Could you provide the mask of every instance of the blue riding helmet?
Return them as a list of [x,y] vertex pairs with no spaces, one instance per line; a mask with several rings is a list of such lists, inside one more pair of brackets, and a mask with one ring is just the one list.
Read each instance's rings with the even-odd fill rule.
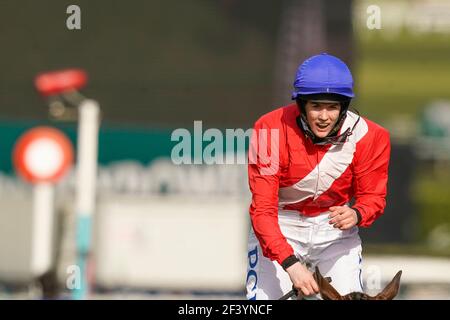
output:
[[353,86],[353,78],[351,72],[345,63],[336,57],[325,53],[310,57],[299,66],[294,83],[294,90],[292,94],[292,99],[294,100],[303,95],[322,94],[335,94],[347,97],[350,99],[354,97]]

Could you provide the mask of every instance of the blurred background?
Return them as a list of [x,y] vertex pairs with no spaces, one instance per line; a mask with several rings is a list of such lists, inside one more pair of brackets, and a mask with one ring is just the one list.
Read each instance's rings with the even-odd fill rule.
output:
[[[52,268],[38,277],[31,271],[33,186],[18,178],[12,163],[12,152],[17,139],[28,129],[41,125],[59,128],[77,145],[77,114],[53,113],[32,85],[36,75],[45,71],[80,67],[88,72],[89,80],[82,94],[99,102],[101,110],[101,123],[99,135],[97,189],[93,228],[93,246],[90,264],[91,299],[243,299],[246,274],[249,193],[245,165],[176,165],[170,160],[172,149],[178,142],[171,139],[173,130],[183,127],[193,133],[195,121],[202,121],[203,132],[208,128],[248,130],[260,115],[290,102],[290,91],[297,66],[308,56],[325,51],[341,58],[352,68],[356,86],[356,97],[351,104],[363,115],[390,129],[393,143],[386,213],[369,229],[360,231],[364,244],[364,280],[370,292],[370,280],[377,274],[384,284],[399,270],[403,270],[400,299],[450,299],[450,55],[450,0],[341,1],[319,0],[241,1],[237,0],[65,1],[2,0],[0,4],[0,36],[3,40],[0,58],[0,299],[70,298],[71,269],[76,263],[75,168],[56,184],[52,255]],[[81,11],[81,29],[69,30],[66,25],[69,5],[77,5]],[[235,152],[245,153],[245,147],[231,146]]]

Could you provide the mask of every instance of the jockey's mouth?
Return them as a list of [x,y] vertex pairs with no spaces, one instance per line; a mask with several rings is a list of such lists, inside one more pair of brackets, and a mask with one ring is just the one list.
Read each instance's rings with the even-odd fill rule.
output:
[[317,123],[316,122],[316,127],[320,130],[326,131],[324,130],[327,129],[330,125],[331,124]]

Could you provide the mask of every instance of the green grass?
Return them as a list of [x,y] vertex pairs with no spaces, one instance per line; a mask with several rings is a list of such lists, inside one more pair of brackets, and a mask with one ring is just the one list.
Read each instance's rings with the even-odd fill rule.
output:
[[355,80],[358,98],[354,101],[356,106],[366,115],[380,121],[399,115],[406,114],[418,117],[423,107],[431,101],[437,99],[450,99],[450,35],[413,35],[403,32],[393,39],[387,40],[376,34],[372,36],[360,35],[357,42],[359,56],[356,62]]
[[419,221],[418,239],[424,241],[432,230],[438,226],[446,225],[450,227],[450,168],[446,167],[435,167],[425,166],[418,174],[413,189],[413,195],[418,207],[419,217]]

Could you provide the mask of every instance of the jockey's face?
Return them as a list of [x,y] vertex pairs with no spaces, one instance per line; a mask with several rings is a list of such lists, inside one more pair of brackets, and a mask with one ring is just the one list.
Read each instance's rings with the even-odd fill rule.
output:
[[319,102],[307,101],[305,108],[307,121],[313,133],[319,138],[323,138],[327,136],[336,124],[339,118],[341,106],[339,102]]

